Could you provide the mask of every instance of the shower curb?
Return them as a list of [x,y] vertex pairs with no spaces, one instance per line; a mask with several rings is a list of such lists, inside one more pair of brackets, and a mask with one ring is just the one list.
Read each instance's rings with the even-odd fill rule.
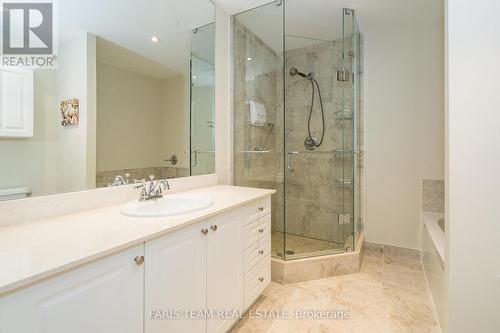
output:
[[291,260],[283,260],[272,257],[272,266],[271,271],[272,281],[281,284],[288,284],[350,274],[359,272],[365,249],[364,239],[364,235],[361,234],[355,251],[344,253],[331,255],[319,256],[310,258]]

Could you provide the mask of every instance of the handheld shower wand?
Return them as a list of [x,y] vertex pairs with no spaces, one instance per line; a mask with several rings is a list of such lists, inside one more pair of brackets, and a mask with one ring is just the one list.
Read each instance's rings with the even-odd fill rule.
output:
[[[298,75],[310,81],[311,81],[312,90],[310,111],[309,112],[308,123],[307,127],[308,131],[308,135],[304,141],[305,148],[309,150],[313,150],[318,147],[322,145],[325,134],[325,117],[320,87],[315,77],[314,71],[307,74],[301,72],[295,67],[290,67],[290,75],[293,76]],[[311,120],[314,107],[315,91],[316,86],[317,87],[321,111],[322,121],[322,128],[321,139],[318,139],[312,136],[311,131]]]

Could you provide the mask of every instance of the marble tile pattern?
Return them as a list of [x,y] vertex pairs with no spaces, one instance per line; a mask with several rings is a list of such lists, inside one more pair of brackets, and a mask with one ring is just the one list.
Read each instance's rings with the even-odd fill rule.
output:
[[418,253],[417,251],[383,246],[367,243],[363,262],[359,273],[317,280],[284,285],[273,282],[264,292],[262,297],[252,306],[251,311],[287,310],[289,314],[304,310],[345,311],[350,315],[342,320],[336,319],[291,319],[272,318],[262,319],[249,317],[249,313],[235,325],[231,332],[236,333],[286,333],[290,332],[333,333],[438,333],[439,331]]
[[[355,167],[363,165],[356,163],[352,155],[332,154],[320,154],[337,149],[354,150],[360,147],[354,147],[353,129],[356,124],[356,117],[342,117],[335,114],[341,111],[353,109],[353,81],[342,82],[336,81],[336,69],[344,62],[343,53],[350,48],[350,41],[337,40],[330,42],[322,42],[307,47],[290,50],[286,54],[286,68],[295,67],[306,73],[314,72],[321,89],[325,113],[326,131],[322,146],[311,153],[301,153],[293,157],[294,172],[287,177],[286,198],[287,215],[285,232],[333,242],[343,243],[352,238],[354,218],[353,214],[354,200],[353,195],[359,193],[359,183],[355,183],[355,188],[338,184],[335,180],[354,178]],[[305,151],[304,140],[307,135],[307,127],[309,112],[311,105],[311,82],[297,76],[285,76],[286,137],[288,150]],[[311,122],[312,135],[318,137],[321,132],[321,112],[316,94],[316,101]],[[350,213],[351,223],[342,225],[337,222],[340,213]],[[345,57],[347,69],[351,66],[351,57]]]
[[431,212],[440,213],[444,213],[444,180],[424,179],[422,182],[422,210]]
[[106,187],[114,181],[114,178],[118,175],[122,175],[125,179],[125,174],[130,174],[129,179],[130,183],[134,183],[134,180],[139,181],[144,180],[149,180],[149,175],[154,175],[156,179],[167,179],[183,177],[189,177],[189,168],[179,167],[150,167],[148,168],[139,168],[123,169],[104,171],[100,171],[96,172],[96,187]]
[[[353,137],[353,128],[362,126],[362,104],[357,102],[355,117],[339,117],[336,113],[342,110],[351,110],[355,107],[353,97],[353,81],[343,82],[336,81],[336,69],[344,60],[348,69],[352,64],[352,57],[343,57],[343,50],[350,48],[350,40],[342,41],[322,42],[302,48],[287,51],[284,58],[268,46],[236,19],[234,30],[234,156],[234,177],[236,185],[275,189],[272,218],[273,232],[284,232],[330,242],[344,243],[352,238],[355,222],[357,234],[362,232],[362,155],[345,158],[338,154],[299,154],[292,157],[293,173],[286,171],[285,140],[287,151],[305,151],[304,140],[307,135],[307,118],[311,100],[311,82],[296,76],[283,75],[283,68],[287,69],[293,66],[306,73],[314,71],[321,88],[325,111],[326,133],[323,145],[317,151],[324,152],[336,149],[358,150],[363,144],[362,136],[355,141]],[[254,127],[249,125],[248,100],[254,100],[263,104],[268,112],[268,119],[274,126],[271,138],[265,150],[273,150],[268,154],[245,154],[241,151],[252,150],[265,140],[267,127]],[[313,135],[317,136],[321,127],[319,106],[316,102],[311,124]],[[351,213],[351,223],[339,225],[338,213]],[[337,185],[335,179],[352,179],[356,176],[354,187]],[[353,207],[357,209],[357,218],[354,222]]]

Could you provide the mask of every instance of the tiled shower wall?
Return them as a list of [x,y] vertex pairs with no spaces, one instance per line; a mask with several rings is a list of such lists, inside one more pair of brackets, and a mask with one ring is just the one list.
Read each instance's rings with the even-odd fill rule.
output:
[[[343,104],[345,94],[346,100],[350,100],[352,89],[344,89],[351,83],[337,81],[334,66],[342,63],[343,44],[339,42],[323,42],[304,48],[286,51],[286,68],[296,67],[304,73],[314,72],[320,87],[325,115],[325,136],[322,146],[312,151],[307,151],[304,145],[304,139],[308,136],[307,126],[311,100],[311,82],[299,76],[285,75],[287,146],[287,150],[300,152],[290,158],[294,171],[287,177],[286,198],[287,213],[286,232],[297,234],[319,239],[344,243],[353,229],[352,224],[338,224],[338,214],[344,212],[348,213],[352,211],[352,191],[350,187],[342,186],[338,182],[342,180],[352,180],[352,158],[342,158],[342,154],[332,153],[336,150],[345,149],[352,149],[352,122],[341,117],[336,117],[335,113],[351,107]],[[321,132],[321,114],[318,95],[316,95],[311,123],[312,135],[319,139]]]
[[[279,171],[278,166],[280,159],[280,152],[276,149],[283,146],[278,143],[278,138],[282,137],[282,109],[279,105],[278,88],[279,57],[275,52],[241,24],[236,21],[234,37],[234,174],[236,185],[275,189],[279,192],[273,196],[273,230],[278,224],[282,226],[283,214],[282,202],[283,192],[278,185],[277,179]],[[250,125],[248,104],[250,100],[260,103],[265,107],[267,114],[267,121],[274,125],[268,145],[264,148],[262,153],[248,153],[263,145],[270,128],[268,126],[256,127]]]
[[[353,231],[352,219],[353,195],[352,188],[340,185],[339,181],[353,178],[353,157],[342,158],[342,154],[333,151],[343,149],[352,150],[360,147],[353,147],[352,120],[334,114],[340,111],[352,108],[352,81],[340,82],[336,80],[336,69],[342,62],[343,41],[324,42],[303,48],[287,51],[285,73],[283,77],[283,63],[280,56],[240,23],[235,22],[235,36],[234,62],[235,78],[234,84],[235,184],[241,185],[276,189],[277,193],[273,199],[273,231],[285,231],[284,220],[284,205],[286,199],[286,233],[342,243],[346,242]],[[320,85],[325,113],[325,138],[322,146],[311,153],[306,150],[303,143],[307,135],[307,122],[311,99],[311,82],[298,76],[291,77],[287,71],[293,66],[306,73],[313,71]],[[271,139],[265,149],[273,152],[260,154],[242,153],[261,145],[267,135],[268,127],[252,127],[249,123],[249,99],[264,104],[268,115],[268,121],[274,124]],[[321,127],[318,95],[316,93],[314,113],[311,124],[313,136],[319,137]],[[299,154],[290,156],[294,171],[287,174],[286,197],[284,193],[285,157],[284,151],[286,145],[286,151],[299,151]],[[338,221],[338,213],[351,212],[351,223],[340,225]],[[285,79],[286,123],[286,135],[284,131],[283,98],[283,78]],[[358,181],[361,177],[362,164],[358,162]],[[362,182],[354,183],[360,195]],[[355,156],[362,162],[362,155]]]
[[422,180],[422,210],[425,211],[439,213],[444,213],[444,201],[445,197],[444,193],[445,189],[444,182],[443,180],[427,179]]

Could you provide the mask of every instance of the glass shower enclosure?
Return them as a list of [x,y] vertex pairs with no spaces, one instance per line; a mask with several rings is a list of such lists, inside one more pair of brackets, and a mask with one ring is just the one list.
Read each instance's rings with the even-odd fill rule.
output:
[[214,173],[215,169],[215,66],[215,23],[211,23],[204,26],[193,29],[191,43],[190,82],[190,128],[190,175],[193,176]]
[[289,260],[341,253],[354,250],[362,228],[361,204],[362,154],[361,121],[362,57],[361,38],[354,11],[350,9],[309,5],[302,0],[288,0],[272,3],[235,15],[234,24],[234,185],[276,189],[277,193],[273,196],[272,229],[272,254],[275,258]]

